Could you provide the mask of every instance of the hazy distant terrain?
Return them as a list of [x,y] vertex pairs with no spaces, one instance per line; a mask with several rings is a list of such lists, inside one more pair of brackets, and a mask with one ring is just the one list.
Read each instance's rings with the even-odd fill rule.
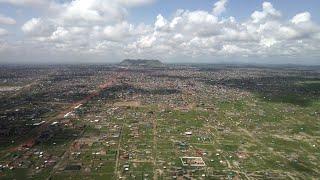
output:
[[131,59],[127,59],[122,61],[118,64],[122,66],[135,67],[160,67],[164,66],[164,64],[158,60],[149,60],[137,59],[139,60]]

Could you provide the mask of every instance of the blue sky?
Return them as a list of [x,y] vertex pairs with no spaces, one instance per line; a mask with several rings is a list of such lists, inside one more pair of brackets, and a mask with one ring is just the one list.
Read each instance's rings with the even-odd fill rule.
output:
[[95,62],[117,62],[124,58],[156,58],[168,62],[195,62],[218,63],[224,62],[267,63],[275,63],[320,64],[320,25],[320,0],[271,0],[267,1],[259,0],[72,0],[68,1],[60,0],[0,0],[0,63],[53,63],[68,62],[72,63]]
[[[132,15],[130,18],[130,20],[137,22],[145,21],[150,23],[154,21],[154,17],[160,13],[166,16],[170,16],[178,9],[198,10],[202,10],[211,11],[213,4],[217,1],[209,0],[162,0],[157,2],[146,7],[139,7],[132,10]],[[277,8],[285,11],[284,15],[288,18],[292,17],[296,14],[303,11],[308,11],[312,14],[314,19],[318,22],[320,21],[320,0],[270,0],[267,2],[270,2]],[[240,20],[244,20],[248,18],[252,12],[256,10],[261,9],[261,5],[265,0],[230,0],[228,4],[228,8],[224,15],[229,16],[233,16]]]

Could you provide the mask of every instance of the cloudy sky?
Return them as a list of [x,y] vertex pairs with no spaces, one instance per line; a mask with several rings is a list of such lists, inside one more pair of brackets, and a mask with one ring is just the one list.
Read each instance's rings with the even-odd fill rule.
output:
[[320,0],[272,0],[268,1],[256,0],[0,0],[0,63],[77,63],[118,62],[125,58],[144,58],[158,59],[167,62],[233,63],[269,63],[320,64]]

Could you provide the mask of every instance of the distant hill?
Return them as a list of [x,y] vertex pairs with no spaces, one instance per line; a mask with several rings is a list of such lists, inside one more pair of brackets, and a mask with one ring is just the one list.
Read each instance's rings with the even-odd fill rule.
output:
[[127,59],[123,60],[120,64],[121,66],[125,66],[142,67],[161,67],[165,65],[160,61],[158,60],[153,60],[139,59]]

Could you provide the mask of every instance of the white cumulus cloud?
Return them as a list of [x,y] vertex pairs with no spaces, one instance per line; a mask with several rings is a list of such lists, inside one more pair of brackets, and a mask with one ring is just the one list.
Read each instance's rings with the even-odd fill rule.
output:
[[311,14],[308,12],[302,12],[304,13],[300,13],[294,16],[291,20],[291,21],[293,24],[297,24],[301,23],[308,22],[311,20]]
[[22,28],[21,28],[24,33],[28,35],[37,36],[45,36],[49,34],[52,30],[50,26],[40,18],[33,18],[23,24]]
[[106,26],[103,31],[105,38],[112,41],[124,41],[126,38],[132,36],[134,32],[134,26],[126,22],[124,22],[111,26]]
[[9,34],[9,33],[6,29],[0,28],[0,36],[5,36]]
[[213,14],[217,16],[223,13],[226,9],[226,7],[228,0],[220,0],[214,4],[213,13]]
[[252,17],[254,23],[258,23],[264,20],[269,19],[277,18],[281,16],[281,15],[280,11],[276,10],[270,2],[264,2],[262,6],[263,7],[262,11],[256,11],[251,15],[251,19]]
[[16,24],[16,21],[12,18],[6,16],[2,14],[0,14],[0,24],[12,25]]
[[[231,59],[241,57],[302,57],[311,56],[316,57],[320,56],[320,26],[311,19],[311,13],[306,11],[298,14],[289,19],[285,18],[280,11],[269,2],[263,2],[260,9],[252,12],[246,20],[239,21],[236,17],[223,17],[228,1],[224,0],[217,1],[214,5],[212,11],[180,9],[170,15],[158,14],[151,23],[147,24],[140,22],[130,22],[128,17],[132,7],[146,5],[153,2],[152,0],[73,0],[71,1],[48,1],[50,12],[37,18],[32,18],[24,23],[21,29],[25,35],[23,40],[28,43],[28,48],[41,46],[44,50],[63,56],[67,52],[71,55],[85,54],[96,57],[111,57],[115,59],[120,59],[126,57],[134,57],[178,59],[195,58],[210,60],[212,58],[218,59],[227,57]],[[3,29],[2,34],[8,35],[7,31]]]

